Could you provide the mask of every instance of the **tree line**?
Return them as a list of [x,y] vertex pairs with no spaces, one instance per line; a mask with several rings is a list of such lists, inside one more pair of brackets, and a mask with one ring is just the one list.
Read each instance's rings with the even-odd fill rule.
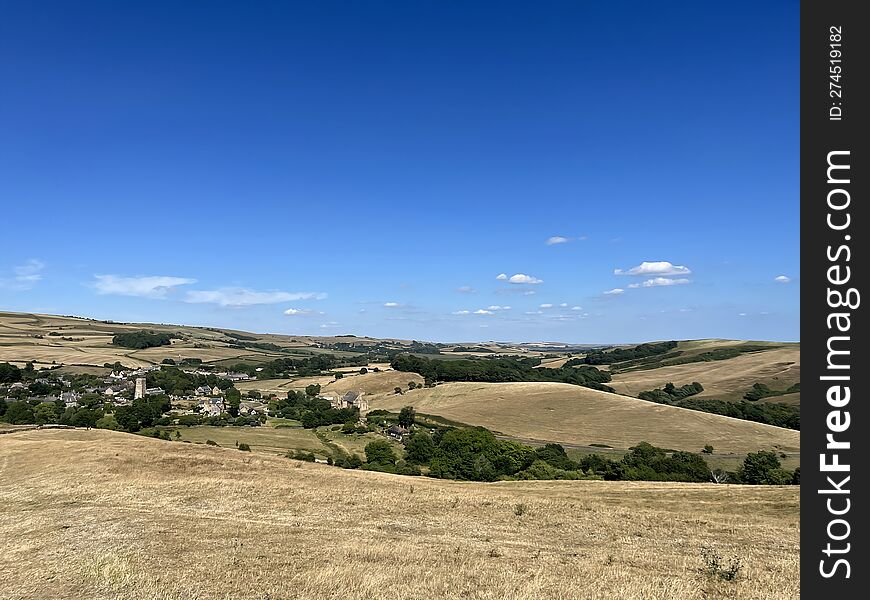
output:
[[551,368],[534,368],[540,364],[540,359],[507,357],[451,360],[428,359],[410,354],[400,354],[393,357],[390,364],[392,368],[398,371],[418,373],[427,383],[457,381],[480,382],[560,382],[583,386],[606,391],[614,391],[604,383],[611,381],[611,374],[591,366]]

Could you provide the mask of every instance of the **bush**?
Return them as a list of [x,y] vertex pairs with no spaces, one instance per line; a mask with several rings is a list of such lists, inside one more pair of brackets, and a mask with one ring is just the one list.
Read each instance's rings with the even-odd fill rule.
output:
[[703,569],[708,575],[716,577],[726,581],[731,581],[735,579],[742,565],[741,559],[738,557],[731,558],[727,566],[723,558],[714,548],[704,547],[701,551],[701,557],[703,565]]
[[208,439],[207,439],[205,443],[207,445],[214,446],[218,446],[218,445],[214,440]]
[[295,451],[289,451],[286,456],[288,458],[308,462],[316,462],[316,458],[314,454],[310,452],[301,451],[300,449]]
[[245,451],[250,452],[251,450],[249,444],[243,442],[238,444],[238,449],[242,451]]

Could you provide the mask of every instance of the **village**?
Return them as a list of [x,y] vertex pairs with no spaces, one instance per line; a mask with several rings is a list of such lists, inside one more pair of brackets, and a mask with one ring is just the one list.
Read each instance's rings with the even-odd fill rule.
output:
[[[35,370],[29,365],[20,371],[19,381],[0,383],[0,413],[5,414],[14,405],[30,407],[30,416],[19,417],[21,424],[34,423],[38,425],[68,424],[104,427],[98,420],[91,421],[74,418],[86,414],[116,415],[133,409],[137,401],[160,407],[149,422],[139,424],[143,429],[149,426],[239,425],[256,426],[265,424],[269,418],[283,420],[291,414],[287,399],[253,390],[243,393],[234,387],[235,383],[254,380],[248,373],[206,370],[199,368],[171,368],[199,381],[209,380],[183,394],[170,393],[162,387],[148,385],[149,380],[159,379],[162,367],[158,365],[136,368],[113,368],[111,372],[103,376],[84,374],[55,373],[52,369]],[[319,384],[298,392],[290,391],[287,396],[319,401],[319,405],[333,413],[332,422],[356,422],[360,428],[369,427],[366,416],[370,410],[369,402],[362,389],[343,392],[321,392]],[[380,433],[398,442],[406,440],[410,433],[409,429],[375,418]],[[52,409],[55,418],[42,416],[50,412],[39,408]]]

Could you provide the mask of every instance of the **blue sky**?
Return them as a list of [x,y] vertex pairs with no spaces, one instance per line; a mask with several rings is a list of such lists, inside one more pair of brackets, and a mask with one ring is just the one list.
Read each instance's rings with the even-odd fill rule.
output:
[[235,3],[7,3],[0,25],[0,200],[4,217],[0,247],[0,309],[82,315],[105,319],[224,326],[281,333],[391,336],[442,341],[481,340],[615,342],[712,337],[799,340],[798,1],[754,3],[401,2]]

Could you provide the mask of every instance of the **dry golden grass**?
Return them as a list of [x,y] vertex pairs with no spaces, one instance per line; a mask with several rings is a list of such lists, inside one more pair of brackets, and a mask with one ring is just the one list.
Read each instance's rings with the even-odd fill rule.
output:
[[[0,436],[0,541],[4,550],[0,559],[0,598],[65,600],[358,599],[445,599],[572,600],[791,599],[799,596],[799,498],[797,488],[606,482],[509,482],[494,484],[462,483],[352,471],[233,450],[159,441],[111,431],[27,431]],[[739,557],[744,565],[734,582],[704,574],[700,554],[703,546],[712,546],[725,557]]]
[[343,394],[349,391],[364,391],[367,395],[393,394],[396,386],[408,390],[408,384],[413,381],[418,384],[423,384],[424,378],[415,373],[391,371],[370,372],[365,374],[347,375],[341,379],[334,381],[323,387],[322,392],[332,392]]
[[[635,396],[642,391],[660,388],[671,381],[677,386],[697,381],[704,385],[704,391],[697,397],[709,397],[723,399],[739,399],[756,383],[764,383],[777,390],[783,390],[800,381],[800,347],[796,344],[780,348],[745,354],[728,360],[692,363],[646,370],[634,371],[614,375],[610,385],[619,393]],[[704,351],[729,344],[723,343],[716,347],[711,343],[697,348]],[[799,400],[799,393],[791,401]],[[771,401],[783,401],[773,397]]]
[[300,427],[229,427],[196,426],[171,428],[180,432],[182,442],[186,441],[203,443],[210,439],[222,447],[235,449],[237,443],[248,443],[253,452],[264,452],[272,454],[284,454],[289,450],[299,450],[313,452],[325,458],[330,452],[317,437],[311,429],[304,429]]
[[662,405],[573,385],[556,383],[449,383],[430,388],[414,390],[401,395],[382,395],[371,400],[371,408],[397,409],[412,404],[419,412],[438,415],[452,420],[475,425],[481,425],[508,435],[531,440],[552,441],[575,445],[606,444],[616,448],[627,448],[644,440],[661,447],[699,452],[706,444],[712,444],[717,451],[742,453],[764,449],[798,450],[800,446],[800,432],[717,415]]

